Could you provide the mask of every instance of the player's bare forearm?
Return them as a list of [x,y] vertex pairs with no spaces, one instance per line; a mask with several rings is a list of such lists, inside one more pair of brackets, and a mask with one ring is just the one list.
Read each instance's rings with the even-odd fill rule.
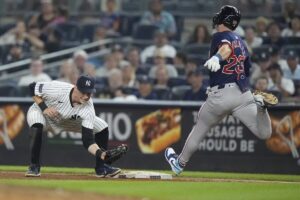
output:
[[42,97],[38,96],[36,96],[36,95],[32,97],[35,103],[38,104],[42,103],[43,101]]
[[222,60],[226,60],[231,54],[232,53],[232,49],[230,48],[229,44],[223,44],[219,49],[217,53],[222,57]]
[[[106,155],[106,152],[100,149],[98,145],[95,143],[93,144],[92,144],[88,147],[88,151],[93,155],[95,156],[99,156],[102,160],[104,160]],[[99,151],[99,155],[98,153]]]

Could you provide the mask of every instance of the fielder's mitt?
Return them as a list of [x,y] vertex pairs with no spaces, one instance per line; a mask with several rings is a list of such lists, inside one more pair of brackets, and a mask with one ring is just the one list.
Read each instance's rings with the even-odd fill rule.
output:
[[274,106],[274,105],[278,104],[278,98],[274,95],[270,93],[262,92],[257,90],[252,94],[257,95],[261,95],[263,98],[263,100],[266,106]]
[[116,147],[116,148],[105,151],[106,153],[106,155],[104,159],[104,162],[110,164],[121,158],[128,150],[128,148],[125,144],[121,144],[123,145]]

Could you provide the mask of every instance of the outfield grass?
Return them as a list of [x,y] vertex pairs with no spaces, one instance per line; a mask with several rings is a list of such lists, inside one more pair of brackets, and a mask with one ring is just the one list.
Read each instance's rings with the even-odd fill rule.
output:
[[[16,180],[12,179],[0,179],[0,184],[4,184],[53,188],[60,188],[70,190],[93,192],[109,195],[138,197],[156,200],[164,199],[169,200],[197,200],[201,199],[210,200],[259,200],[271,199],[278,200],[284,199],[293,200],[299,200],[300,196],[300,176],[295,175],[270,175],[248,174],[200,172],[184,172],[181,176],[190,177],[233,179],[241,179],[283,181],[294,181],[290,183],[268,182],[261,183],[231,182],[187,182],[165,181],[129,181],[121,180],[117,181],[104,179],[94,180],[54,180],[32,179],[20,179]],[[72,168],[62,168],[44,167],[42,170],[43,173],[55,173],[59,172],[68,173],[89,174],[93,173],[92,169]],[[0,166],[0,171],[25,171],[27,167],[22,167]]]

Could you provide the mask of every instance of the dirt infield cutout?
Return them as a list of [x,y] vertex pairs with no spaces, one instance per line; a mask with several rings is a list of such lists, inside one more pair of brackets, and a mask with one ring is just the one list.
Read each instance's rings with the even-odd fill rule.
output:
[[21,200],[19,199],[26,200],[71,200],[81,200],[85,199],[92,200],[100,200],[98,199],[105,200],[135,200],[139,198],[120,197],[116,197],[108,196],[100,194],[88,192],[84,192],[68,191],[61,189],[52,189],[38,188],[32,187],[18,186],[4,185],[0,185],[0,199],[7,200]]

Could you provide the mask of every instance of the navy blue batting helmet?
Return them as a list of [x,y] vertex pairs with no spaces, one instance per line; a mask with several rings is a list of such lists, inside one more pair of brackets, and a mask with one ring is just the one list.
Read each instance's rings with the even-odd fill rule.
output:
[[232,30],[235,30],[239,23],[241,18],[241,16],[240,12],[236,7],[228,5],[226,5],[222,7],[218,13],[217,12],[213,18],[213,27],[217,26],[215,25],[223,24],[227,27]]

